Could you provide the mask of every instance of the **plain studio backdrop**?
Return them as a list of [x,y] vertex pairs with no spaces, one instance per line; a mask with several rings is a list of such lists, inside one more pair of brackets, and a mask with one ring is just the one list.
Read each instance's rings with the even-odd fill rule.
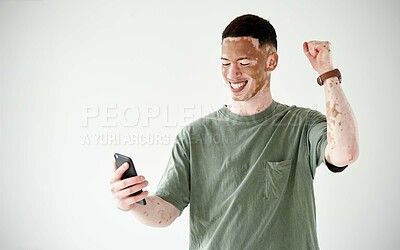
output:
[[334,65],[342,70],[343,78],[342,85],[357,117],[360,136],[361,153],[358,161],[341,174],[333,174],[322,164],[318,169],[314,184],[316,197],[318,234],[321,250],[350,249],[398,249],[400,225],[400,185],[398,115],[399,72],[400,6],[399,1],[315,1],[126,1],[95,0],[87,1],[0,0],[0,95],[1,112],[0,135],[1,150],[0,201],[0,249],[187,249],[189,240],[188,208],[169,228],[158,229],[146,227],[138,222],[128,213],[121,212],[116,208],[109,189],[114,152],[118,152],[132,156],[139,173],[145,175],[150,183],[148,190],[153,193],[164,170],[176,135],[183,126],[230,102],[230,94],[220,74],[220,47],[222,30],[234,17],[247,13],[253,13],[270,20],[277,30],[278,40],[279,65],[272,75],[272,94],[275,101],[325,111],[323,88],[316,85],[317,75],[302,52],[302,42],[309,40],[330,40],[333,45]]

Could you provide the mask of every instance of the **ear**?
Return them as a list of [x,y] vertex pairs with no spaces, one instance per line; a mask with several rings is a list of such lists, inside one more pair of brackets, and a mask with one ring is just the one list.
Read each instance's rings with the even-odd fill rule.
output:
[[272,71],[277,67],[278,63],[279,56],[278,55],[276,52],[272,52],[268,57],[267,59],[266,66],[267,71]]

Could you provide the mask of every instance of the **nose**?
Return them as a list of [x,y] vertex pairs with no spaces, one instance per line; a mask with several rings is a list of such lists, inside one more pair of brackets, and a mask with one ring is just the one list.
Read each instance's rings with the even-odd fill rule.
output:
[[232,63],[229,68],[228,71],[228,78],[233,79],[237,78],[237,77],[241,76],[241,72],[240,69],[237,64],[233,63]]

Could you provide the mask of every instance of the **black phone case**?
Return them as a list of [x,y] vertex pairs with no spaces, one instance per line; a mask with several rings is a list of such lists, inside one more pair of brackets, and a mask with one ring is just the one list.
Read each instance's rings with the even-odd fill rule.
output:
[[[126,162],[128,162],[129,166],[129,167],[124,173],[122,176],[122,179],[124,179],[132,177],[137,176],[137,171],[136,173],[135,167],[131,158],[127,156],[117,153],[115,153],[114,156],[118,168],[124,164]],[[137,202],[137,203],[142,205],[146,205],[146,200],[144,199],[142,200]],[[143,192],[142,190],[139,191],[130,195],[131,196],[135,196]]]

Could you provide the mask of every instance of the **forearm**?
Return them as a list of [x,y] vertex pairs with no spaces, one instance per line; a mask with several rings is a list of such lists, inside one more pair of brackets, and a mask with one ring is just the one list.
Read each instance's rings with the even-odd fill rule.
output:
[[143,206],[138,204],[134,204],[131,210],[132,214],[134,214],[137,219],[143,223],[149,226],[156,227],[164,227],[168,226],[180,215],[180,211],[176,207],[157,196],[153,195],[155,196],[150,196],[146,198],[147,205]]
[[328,162],[340,167],[354,162],[357,158],[359,153],[358,140],[358,134],[356,120],[350,105],[345,95],[337,77],[328,78],[324,83],[326,105],[327,127],[327,137],[328,145],[325,152],[325,156]]

